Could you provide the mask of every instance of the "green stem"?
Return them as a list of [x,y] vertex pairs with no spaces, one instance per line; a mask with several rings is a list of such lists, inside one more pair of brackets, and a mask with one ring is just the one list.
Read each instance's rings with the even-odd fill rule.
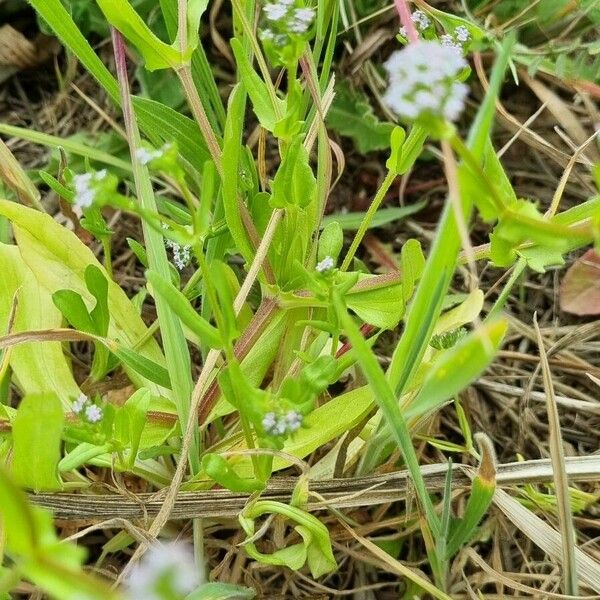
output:
[[201,131],[212,159],[221,177],[223,176],[222,159],[222,151],[205,111],[192,77],[190,67],[187,65],[175,70],[180,80],[189,105],[193,115]]
[[377,211],[396,177],[395,173],[388,171],[388,172],[377,193],[365,215],[340,268],[343,271],[347,270],[350,265],[353,258]]
[[400,409],[398,401],[390,384],[383,372],[374,355],[350,316],[339,293],[334,291],[333,296],[334,306],[339,320],[351,343],[357,360],[374,393],[376,401],[402,452],[403,457],[410,474],[433,537],[437,539],[441,532],[441,525],[439,517],[436,513],[430,496],[427,491],[416,453],[412,444],[409,428]]

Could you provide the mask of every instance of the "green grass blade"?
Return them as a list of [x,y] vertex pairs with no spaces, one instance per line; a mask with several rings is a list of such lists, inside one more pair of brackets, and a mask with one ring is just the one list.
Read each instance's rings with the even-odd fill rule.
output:
[[[191,376],[191,362],[184,334],[180,321],[166,301],[159,295],[155,300],[167,366],[180,422],[184,425],[188,420],[193,384]],[[135,158],[136,149],[140,147],[140,135],[133,113],[127,78],[127,69],[124,44],[119,34],[112,32],[118,71],[122,87],[122,102],[132,161],[133,173],[138,200],[142,208],[151,213],[157,213],[156,203],[148,169]],[[169,263],[162,234],[143,221],[143,228],[149,267],[167,280],[170,276]],[[191,468],[195,472],[199,469],[198,450],[198,442],[196,438],[190,457]]]
[[[394,353],[388,372],[390,382],[397,395],[400,394],[415,371],[424,353],[442,308],[442,302],[454,273],[461,243],[459,231],[453,207],[447,203],[421,280],[409,309],[406,320],[406,328]],[[468,145],[474,155],[481,160],[493,120],[496,99],[508,63],[512,41],[505,43],[495,64],[490,81],[490,86],[469,134]],[[471,197],[460,198],[465,221],[469,221],[473,204]],[[432,290],[437,290],[433,299]]]
[[440,520],[435,511],[420,469],[417,456],[413,447],[407,423],[400,409],[399,404],[393,389],[380,367],[375,357],[352,318],[348,313],[339,292],[334,292],[333,300],[336,313],[344,331],[351,342],[357,361],[373,391],[376,400],[396,441],[402,452],[406,464],[411,474],[418,498],[425,513],[429,527],[435,539],[441,534]]

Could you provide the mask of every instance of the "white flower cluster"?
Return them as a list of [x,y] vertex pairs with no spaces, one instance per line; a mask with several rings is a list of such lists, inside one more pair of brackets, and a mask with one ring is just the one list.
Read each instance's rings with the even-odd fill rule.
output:
[[462,54],[463,50],[463,45],[470,40],[470,34],[468,30],[464,25],[456,27],[453,35],[449,34],[445,34],[440,37],[440,41],[443,46],[451,48],[458,52]]
[[262,425],[266,433],[275,436],[281,436],[295,432],[302,426],[303,416],[297,411],[292,410],[283,415],[278,415],[274,412],[267,413],[263,419]]
[[106,176],[108,172],[104,169],[93,173],[86,173],[74,176],[73,181],[73,185],[75,193],[74,204],[80,208],[87,208],[92,205],[96,195],[96,184],[103,180]]
[[288,41],[288,34],[291,33],[301,35],[307,32],[315,18],[315,10],[311,8],[299,8],[295,7],[295,0],[276,0],[278,1],[266,4],[263,9],[266,19],[272,26],[260,31],[259,35],[263,41],[269,41],[278,46],[284,46]]
[[442,117],[450,121],[455,121],[461,114],[469,88],[455,79],[467,65],[465,58],[453,49],[434,41],[424,41],[408,45],[403,49],[392,54],[384,66],[389,75],[389,87],[384,97],[385,104],[401,118],[412,121],[424,116]]
[[103,419],[103,415],[102,408],[91,402],[87,396],[82,393],[72,404],[72,412],[78,415],[84,415],[87,421],[91,423],[96,423]]
[[320,273],[326,272],[334,268],[335,264],[334,259],[330,256],[326,256],[324,259],[317,263],[315,270]]
[[[412,13],[411,18],[419,30],[419,31],[423,31],[427,29],[431,25],[431,21],[423,11],[417,10]],[[404,38],[408,37],[408,35],[405,27],[404,26],[400,28],[399,32]]]
[[180,244],[167,239],[165,241],[165,247],[172,249],[173,262],[179,271],[183,270],[189,263],[191,259],[191,247],[188,245],[181,246]]
[[[182,270],[190,263],[191,257],[191,247],[188,245],[181,246],[181,245],[169,239],[165,239],[165,246],[172,250],[173,261],[178,270]],[[162,228],[167,230],[168,226],[163,222]]]
[[143,147],[138,148],[135,152],[136,159],[143,165],[147,165],[152,161],[156,159],[161,158],[165,153],[165,152],[171,148],[172,144],[168,143],[158,149],[151,150],[147,148]]
[[202,580],[201,574],[194,561],[193,555],[188,546],[180,542],[169,542],[171,543],[154,545],[133,568],[125,583],[128,600],[163,600],[167,597],[172,598],[183,598],[199,586]]

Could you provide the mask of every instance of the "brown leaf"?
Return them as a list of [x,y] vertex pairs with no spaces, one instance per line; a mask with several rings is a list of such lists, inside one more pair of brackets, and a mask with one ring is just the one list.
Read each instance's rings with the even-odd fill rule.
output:
[[0,26],[0,83],[4,81],[21,70],[38,66],[46,61],[60,50],[60,45],[56,39],[40,33],[32,40],[27,39],[23,34],[10,25],[7,24]]
[[35,45],[26,39],[24,35],[9,25],[0,26],[0,65],[21,68],[27,68],[33,66],[37,63],[36,54],[37,54]]
[[560,292],[560,306],[563,311],[580,316],[600,314],[600,256],[591,248],[569,268],[562,281]]

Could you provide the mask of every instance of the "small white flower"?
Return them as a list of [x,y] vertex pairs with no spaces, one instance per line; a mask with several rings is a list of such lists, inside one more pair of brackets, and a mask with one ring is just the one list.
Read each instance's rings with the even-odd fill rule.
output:
[[279,21],[287,16],[288,10],[288,6],[282,3],[274,3],[272,4],[267,4],[262,8],[265,14],[267,19],[271,21]]
[[315,10],[310,8],[302,8],[294,10],[294,18],[299,21],[309,24],[314,20],[315,16]]
[[387,106],[402,118],[412,121],[422,116],[441,116],[449,120],[455,120],[460,116],[468,90],[467,86],[457,81],[457,77],[467,64],[461,53],[457,52],[455,48],[433,41],[423,41],[417,44],[411,44],[391,56],[384,66],[389,75],[389,87],[383,98]]
[[166,544],[157,544],[150,549],[134,567],[125,584],[128,593],[127,598],[131,600],[161,600],[166,597],[173,597],[182,598],[199,586],[202,581],[201,574],[194,561],[193,555],[188,546],[180,542],[171,542]]
[[466,42],[470,39],[470,35],[469,31],[466,27],[461,25],[461,26],[456,27],[454,34],[456,38],[459,42]]
[[85,409],[85,415],[87,420],[91,423],[96,423],[100,421],[103,417],[103,413],[102,409],[98,406],[94,404],[89,404]]
[[323,260],[318,263],[315,268],[317,272],[322,273],[330,270],[334,268],[335,264],[334,259],[330,256],[326,256]]
[[175,265],[180,271],[184,269],[189,263],[191,259],[191,249],[189,245],[181,246],[179,244],[171,242],[171,246],[173,255],[173,261]]
[[281,436],[295,432],[302,426],[303,417],[299,412],[292,410],[283,415],[277,415],[273,412],[270,412],[265,415],[262,421],[263,428],[267,434],[274,436]]
[[452,49],[462,54],[462,44],[454,40],[452,36],[448,34],[443,34],[440,38],[441,45],[448,48]]
[[416,25],[422,31],[428,28],[430,24],[430,19],[426,16],[424,12],[418,10],[413,12],[411,16],[412,20]]
[[302,425],[303,417],[299,412],[291,410],[287,413],[285,417],[286,422],[288,431],[293,432],[297,431]]
[[106,177],[107,173],[106,169],[103,169],[94,173],[86,173],[74,176],[73,181],[73,185],[75,193],[74,204],[80,208],[86,208],[92,205],[96,195],[96,184],[101,181]]
[[262,40],[271,41],[274,39],[275,35],[273,31],[267,28],[263,30],[259,31],[259,36]]
[[142,165],[146,165],[155,159],[160,157],[162,154],[160,150],[149,150],[146,148],[141,147],[136,150],[135,154],[136,158]]
[[408,37],[408,33],[407,32],[406,27],[402,26],[399,30],[399,34],[403,37],[406,38]]
[[72,404],[72,412],[76,414],[80,414],[83,410],[86,405],[89,401],[87,397],[82,392],[77,399]]

